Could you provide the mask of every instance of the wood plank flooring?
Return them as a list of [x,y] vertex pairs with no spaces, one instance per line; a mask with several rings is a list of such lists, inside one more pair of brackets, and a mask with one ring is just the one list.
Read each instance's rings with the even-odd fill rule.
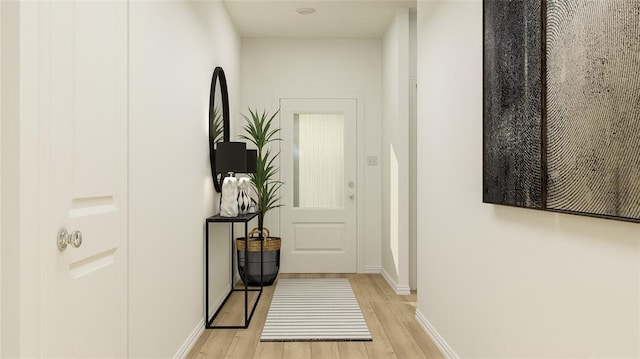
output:
[[[377,274],[280,274],[278,278],[348,278],[361,308],[373,339],[371,342],[260,342],[260,336],[273,295],[275,284],[265,288],[250,325],[248,329],[232,330],[228,329],[206,330],[188,355],[187,359],[218,358],[262,358],[266,359],[345,358],[351,359],[364,358],[444,358],[415,319],[415,311],[416,293],[406,296],[397,296],[383,278]],[[241,323],[243,314],[244,297],[234,294],[217,318],[216,323]]]

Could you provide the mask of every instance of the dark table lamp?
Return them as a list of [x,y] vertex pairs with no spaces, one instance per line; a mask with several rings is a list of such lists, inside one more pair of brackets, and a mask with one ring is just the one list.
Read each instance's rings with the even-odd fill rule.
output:
[[245,173],[247,166],[247,156],[246,143],[242,142],[218,142],[216,150],[216,171],[220,173]]
[[249,149],[251,150],[247,150],[246,157],[246,168],[245,173],[255,173],[257,170],[257,150],[255,150]]

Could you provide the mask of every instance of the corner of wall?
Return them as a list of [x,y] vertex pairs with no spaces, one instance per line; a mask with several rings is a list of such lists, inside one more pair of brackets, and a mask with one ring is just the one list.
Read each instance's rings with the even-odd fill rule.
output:
[[442,354],[446,359],[459,359],[459,357],[451,347],[446,341],[427,319],[419,309],[416,309],[415,319],[437,347]]
[[391,287],[397,295],[410,295],[410,286],[407,284],[400,284],[383,268],[381,268],[380,272],[383,277]]
[[191,350],[205,331],[205,324],[204,319],[198,321],[194,328],[185,341],[178,350],[173,357],[175,359],[181,359],[186,358]]
[[384,273],[401,287],[409,287],[409,216],[410,212],[409,189],[410,185],[409,122],[409,89],[410,61],[409,8],[399,8],[396,12],[383,37],[383,136],[382,140],[383,162],[382,167],[383,175],[382,208],[383,206],[381,260]]

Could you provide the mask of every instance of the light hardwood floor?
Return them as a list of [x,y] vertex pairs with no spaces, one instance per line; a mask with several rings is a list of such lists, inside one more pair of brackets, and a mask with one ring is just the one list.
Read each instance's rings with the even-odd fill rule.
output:
[[[397,296],[384,279],[379,274],[280,274],[278,278],[322,278],[341,277],[349,279],[372,336],[373,340],[369,342],[260,342],[261,331],[264,324],[275,286],[265,287],[263,295],[248,329],[232,330],[228,329],[206,330],[189,354],[187,358],[290,358],[294,359],[319,358],[444,358],[434,344],[415,320],[415,308],[416,296],[415,292],[407,296]],[[242,322],[243,314],[243,297],[235,292],[216,320],[216,324],[238,324]]]

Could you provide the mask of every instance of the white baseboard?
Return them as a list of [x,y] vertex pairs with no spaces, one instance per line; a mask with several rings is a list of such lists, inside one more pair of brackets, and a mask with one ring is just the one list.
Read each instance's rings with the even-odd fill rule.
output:
[[409,295],[410,293],[410,289],[409,285],[399,285],[389,274],[383,267],[380,272],[383,277],[388,283],[396,293],[398,295]]
[[204,320],[200,320],[192,332],[187,339],[179,349],[173,358],[176,359],[181,359],[186,358],[190,351],[194,346],[204,331]]
[[363,274],[380,274],[381,272],[381,267],[379,266],[366,266],[365,265]]
[[422,313],[419,309],[416,309],[416,313],[415,317],[420,326],[422,327],[446,359],[459,359],[458,355],[454,351],[445,340],[430,323]]
[[[182,345],[174,356],[173,359],[180,359],[185,358],[203,333],[205,329],[205,318],[199,321],[195,328]],[[213,301],[213,302],[208,311],[208,317],[210,318],[220,306],[224,300],[231,290],[230,288]]]

